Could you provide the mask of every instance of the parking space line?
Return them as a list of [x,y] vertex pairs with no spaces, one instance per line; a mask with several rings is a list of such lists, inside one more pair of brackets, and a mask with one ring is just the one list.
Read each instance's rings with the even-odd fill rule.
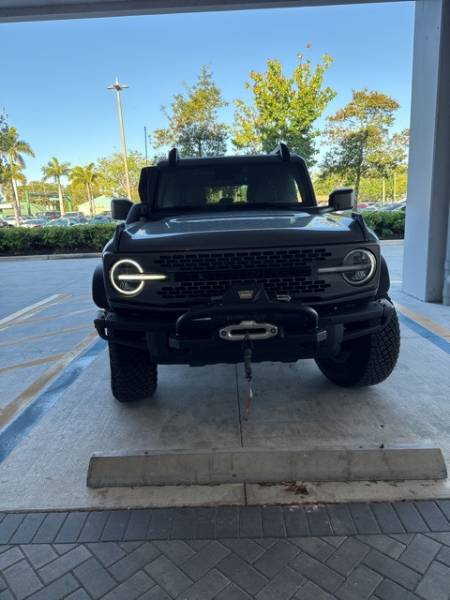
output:
[[50,321],[87,312],[93,312],[92,302],[90,308],[86,308],[70,312],[66,312],[61,314],[44,317],[33,318],[29,318],[21,320],[15,321],[12,325],[19,325],[24,323],[29,324],[27,323],[32,323],[32,324],[40,322]]
[[97,332],[94,331],[81,340],[72,350],[61,355],[60,359],[40,376],[12,401],[3,408],[0,408],[0,428],[6,425],[41,391],[52,379],[58,375],[75,359],[89,347],[97,336]]
[[[33,391],[28,390],[28,397],[19,405],[15,406],[16,410],[10,414],[8,419],[3,420],[7,427],[0,433],[0,464],[4,461],[48,411],[63,395],[67,389],[96,358],[105,349],[106,343],[99,338],[95,343],[91,343],[97,334],[93,333],[82,341],[77,347],[79,352],[71,356],[68,361],[59,368],[60,374],[55,366],[40,378],[40,382],[35,382]],[[58,375],[47,388],[43,389],[54,375]],[[30,393],[34,399],[29,403]],[[17,398],[24,397],[25,392]]]
[[0,342],[0,347],[13,345],[36,340],[40,340],[45,338],[57,336],[79,331],[85,329],[92,328],[92,324],[88,324],[77,327],[61,329],[56,331],[54,331],[37,335],[27,336],[4,341]]
[[58,353],[53,355],[52,355],[33,360],[15,364],[0,368],[0,374],[14,370],[23,368],[27,368],[44,364],[58,360],[64,356],[64,353]]
[[446,338],[450,337],[450,331],[446,328],[400,304],[396,302],[394,302],[399,314],[399,320],[413,331],[433,344],[448,354],[450,354],[450,343]]
[[450,330],[426,317],[395,301],[394,303],[397,309],[403,314],[407,316],[421,325],[430,330],[440,337],[450,337]]
[[0,327],[14,321],[20,317],[23,317],[29,313],[37,309],[42,309],[52,302],[56,300],[60,301],[63,296],[62,294],[54,294],[40,301],[28,306],[21,309],[1,319],[0,320]]

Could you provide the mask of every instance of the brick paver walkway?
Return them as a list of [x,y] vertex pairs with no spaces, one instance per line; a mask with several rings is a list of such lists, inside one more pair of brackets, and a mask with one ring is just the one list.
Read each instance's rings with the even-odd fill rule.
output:
[[58,513],[0,514],[0,600],[54,600],[62,598],[73,600],[108,599],[129,600],[166,600],[171,599],[202,600],[330,600],[334,598],[341,600],[450,600],[450,501],[421,501],[417,502],[291,507],[200,508],[102,511]]

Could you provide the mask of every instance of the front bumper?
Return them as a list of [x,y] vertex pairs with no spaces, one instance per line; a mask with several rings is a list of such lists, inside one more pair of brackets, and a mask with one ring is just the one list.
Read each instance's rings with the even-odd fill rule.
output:
[[294,362],[302,358],[312,358],[330,356],[338,353],[344,342],[372,333],[386,326],[394,311],[392,303],[385,298],[342,307],[336,306],[335,310],[322,313],[307,305],[290,302],[270,301],[263,291],[258,291],[252,301],[242,301],[232,290],[220,304],[211,304],[189,310],[175,319],[164,320],[150,313],[146,318],[119,314],[113,311],[100,310],[94,322],[100,336],[109,341],[136,347],[148,348],[154,360],[161,364],[180,364],[199,365],[223,363],[237,363],[242,361],[242,342],[222,338],[220,332],[230,326],[249,322],[272,324],[277,333],[268,339],[251,339],[254,362],[271,361]]

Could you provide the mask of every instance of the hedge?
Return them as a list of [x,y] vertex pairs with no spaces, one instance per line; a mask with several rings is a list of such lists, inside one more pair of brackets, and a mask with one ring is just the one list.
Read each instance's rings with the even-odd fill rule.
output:
[[91,252],[100,252],[112,236],[116,226],[115,224],[97,224],[95,225],[83,225],[68,227],[47,227],[30,229],[24,228],[0,228],[0,254],[16,255]]
[[[0,254],[9,255],[48,254],[90,252],[100,252],[111,237],[116,226],[112,224],[99,224],[95,225],[83,225],[68,227],[47,227],[31,229],[23,228],[0,228]],[[405,213],[401,211],[375,211],[363,213],[367,223],[377,234],[381,238],[403,238]]]
[[362,213],[368,226],[382,239],[402,238],[404,237],[405,219],[405,211],[374,211]]

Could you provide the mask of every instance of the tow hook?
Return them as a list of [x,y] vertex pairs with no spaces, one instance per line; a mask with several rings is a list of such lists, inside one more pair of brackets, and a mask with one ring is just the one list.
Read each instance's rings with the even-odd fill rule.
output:
[[254,394],[252,383],[253,376],[252,367],[252,358],[253,350],[252,343],[248,336],[245,336],[243,344],[243,360],[244,364],[245,376],[248,386],[248,394],[247,399],[245,404],[244,415],[244,420],[247,421],[249,417],[250,410]]
[[232,342],[236,341],[241,342],[245,340],[249,340],[253,341],[260,340],[266,340],[278,335],[278,326],[268,323],[259,323],[253,320],[249,320],[247,321],[242,321],[237,324],[229,325],[219,330],[219,335],[221,339]]

